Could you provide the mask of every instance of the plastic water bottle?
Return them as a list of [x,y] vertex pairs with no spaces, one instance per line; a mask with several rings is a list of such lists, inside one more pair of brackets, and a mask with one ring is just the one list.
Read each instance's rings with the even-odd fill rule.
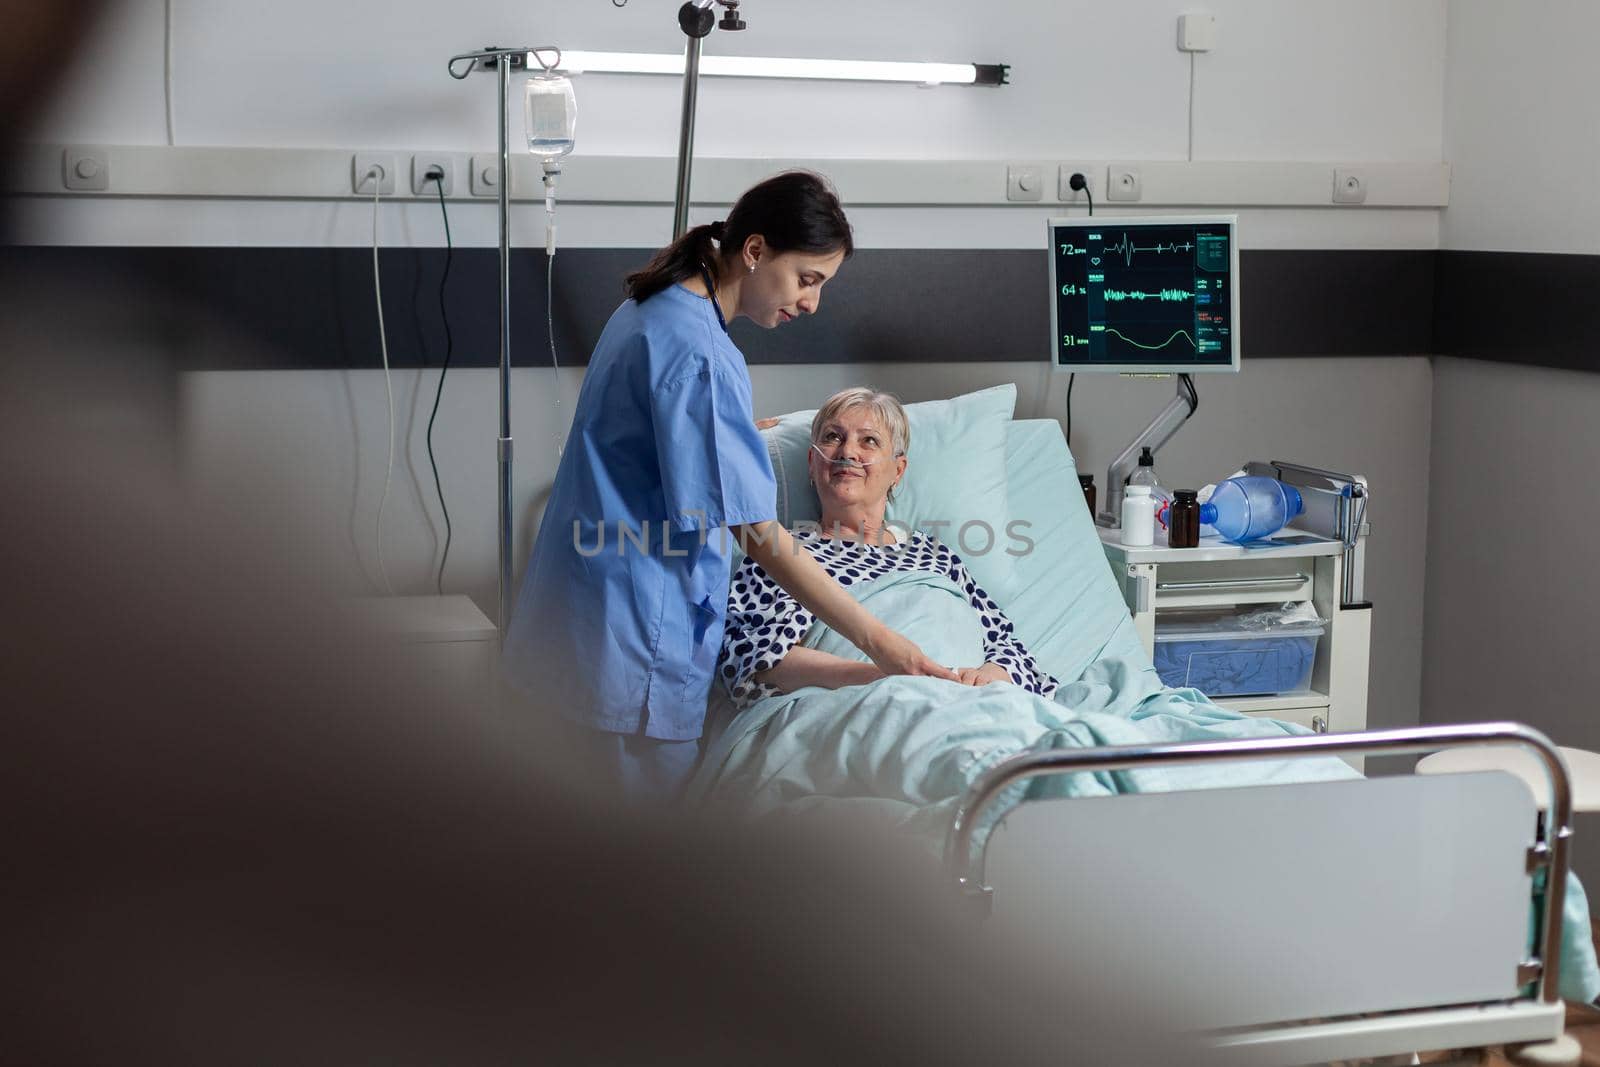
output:
[[1154,502],[1155,522],[1160,529],[1166,529],[1165,515],[1171,500],[1171,495],[1160,483],[1154,468],[1153,453],[1149,446],[1143,446],[1135,471],[1126,480],[1126,486],[1141,485],[1148,486]]
[[1125,484],[1129,486],[1136,485],[1147,485],[1154,491],[1159,484],[1153,464],[1153,450],[1148,446],[1144,446],[1141,451],[1135,470],[1128,478]]
[[1258,476],[1242,476],[1228,479],[1218,484],[1207,502],[1200,506],[1200,523],[1213,527],[1224,540],[1235,543],[1242,543],[1267,537],[1277,532],[1303,511],[1303,501],[1299,490],[1270,477]]

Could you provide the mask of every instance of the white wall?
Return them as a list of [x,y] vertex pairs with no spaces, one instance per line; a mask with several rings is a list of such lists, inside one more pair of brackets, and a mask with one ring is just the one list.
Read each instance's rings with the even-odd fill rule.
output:
[[[1594,491],[1592,472],[1600,469],[1600,435],[1593,430],[1600,405],[1600,374],[1436,357],[1433,395],[1432,478],[1429,493],[1422,722],[1520,721],[1541,730],[1558,744],[1600,752],[1600,715],[1596,715],[1591,674],[1600,627],[1595,621],[1600,595],[1600,562],[1589,548],[1592,530],[1600,529],[1600,499]],[[1578,816],[1572,864],[1592,895],[1600,884],[1600,814]]]
[[[1427,561],[1423,720],[1428,722],[1509,719],[1530,723],[1564,745],[1600,751],[1600,729],[1586,668],[1594,653],[1600,560],[1585,548],[1588,532],[1600,527],[1600,498],[1592,491],[1592,472],[1600,468],[1600,437],[1593,428],[1600,405],[1600,374],[1437,357],[1434,362],[1432,473]],[[1443,246],[1448,249],[1579,254],[1600,252],[1600,110],[1593,93],[1591,46],[1600,30],[1600,6],[1586,0],[1544,0],[1530,4],[1454,0],[1449,9],[1445,144],[1453,166],[1452,198],[1442,222]],[[1573,866],[1592,892],[1600,881],[1599,816],[1579,816]]]
[[1443,215],[1441,247],[1454,249],[1575,253],[1600,253],[1600,111],[1594,94],[1593,47],[1600,34],[1600,6],[1589,0],[1540,0],[1534,3],[1505,3],[1492,0],[1452,0],[1448,16],[1444,148],[1453,166],[1450,206]]
[[[1219,18],[1220,47],[1195,61],[1195,158],[1199,160],[1438,161],[1444,69],[1445,0],[1353,0],[1338,7],[1250,0],[1194,5],[1137,0],[1109,5],[1088,0],[885,0],[877,3],[752,1],[743,34],[713,33],[710,50],[755,54],[1010,62],[1013,84],[999,89],[704,80],[695,147],[699,156],[796,158],[1087,159],[1182,160],[1187,152],[1189,59],[1174,47],[1176,14],[1199,7]],[[174,129],[178,145],[491,150],[496,142],[491,78],[479,74],[457,83],[444,72],[448,56],[492,42],[675,52],[683,47],[671,4],[656,0],[531,5],[498,0],[445,6],[416,0],[289,1],[265,6],[240,0],[173,0]],[[370,239],[369,205],[362,202],[127,201],[45,197],[29,201],[20,238],[30,243],[360,245]],[[163,0],[122,0],[65,79],[66,94],[32,134],[36,141],[70,143],[163,144]],[[681,91],[671,77],[580,75],[580,155],[675,155]],[[1435,248],[1438,211],[1331,209],[1245,212],[1246,247]],[[863,247],[1035,247],[1041,219],[1060,209],[1029,206],[928,212],[870,208],[852,215]],[[669,237],[669,211],[577,205],[562,208],[561,237],[566,246],[657,246]],[[428,204],[385,205],[385,241],[441,245],[440,224]],[[497,237],[491,204],[460,204],[452,221],[460,244],[493,245]],[[528,204],[514,209],[517,240],[541,244],[542,211]]]
[[[1204,4],[1075,0],[882,0],[749,1],[743,34],[713,33],[708,50],[722,53],[1010,63],[1014,85],[1000,91],[705,81],[697,149],[705,155],[973,158],[1091,153],[1088,158],[1185,158],[1188,59],[1174,48],[1176,14],[1207,9],[1220,19],[1220,48],[1196,63],[1196,157],[1202,159],[1295,159],[1437,160],[1440,152],[1444,0],[1347,0],[1336,7],[1265,0],[1217,0]],[[485,0],[448,5],[412,0],[281,0],[173,0],[177,143],[198,145],[491,147],[495,131],[488,78],[453,82],[444,73],[448,55],[488,45],[553,43],[574,49],[681,52],[674,2],[635,0],[626,5]],[[160,144],[165,140],[161,90],[162,0],[126,0],[68,76],[70,94],[38,128],[41,140]],[[671,155],[676,149],[679,91],[671,78],[588,76],[581,80],[580,150],[603,155]]]
[[[1588,483],[1600,463],[1600,437],[1593,428],[1600,401],[1600,374],[1443,358],[1435,360],[1433,458],[1428,563],[1424,718],[1431,721],[1512,718],[1532,723],[1565,744],[1600,749],[1600,729],[1582,666],[1592,654],[1600,562],[1583,548],[1587,531],[1600,527],[1600,501]],[[1445,136],[1454,167],[1452,202],[1443,220],[1444,244],[1453,249],[1595,254],[1600,249],[1600,198],[1593,179],[1600,170],[1600,118],[1586,46],[1600,33],[1600,6],[1577,0],[1511,6],[1486,0],[1455,0],[1448,15],[1449,60]],[[1559,520],[1541,522],[1554,495]]]
[[[1179,11],[1207,9],[1219,17],[1220,47],[1195,61],[1194,156],[1198,160],[1438,161],[1441,157],[1445,0],[1349,0],[1337,5],[1223,0],[1200,5],[1132,0],[909,0],[792,2],[746,0],[747,32],[713,36],[711,48],[753,54],[1009,62],[1013,85],[993,90],[801,83],[705,82],[696,147],[702,157],[772,155],[775,169],[784,158],[1175,159],[1187,155],[1189,62],[1173,45]],[[483,152],[496,142],[490,79],[450,80],[446,58],[491,42],[650,51],[681,50],[672,2],[438,4],[421,0],[352,0],[342,3],[174,0],[176,142],[185,145],[428,148]],[[1370,474],[1378,496],[1372,557],[1375,616],[1373,722],[1416,721],[1430,380],[1426,359],[1251,360],[1240,377],[1201,382],[1202,413],[1164,459],[1167,478],[1197,485],[1249,458],[1287,458]],[[195,374],[185,384],[185,415],[192,467],[201,483],[262,504],[285,500],[265,487],[286,483],[303,527],[346,545],[348,572],[330,577],[357,587],[375,570],[374,527],[385,449],[384,391],[377,371]],[[34,243],[358,246],[370,239],[369,203],[35,198],[21,232]],[[160,0],[132,0],[114,13],[66,81],[70,93],[36,128],[36,141],[157,145],[165,141]],[[457,533],[446,589],[471,591],[493,615],[494,393],[491,371],[453,372],[435,438]],[[865,380],[915,399],[1016,379],[1024,416],[1063,414],[1064,388],[1034,362],[901,367],[757,367],[752,377],[763,413],[809,406],[836,386]],[[384,525],[385,560],[397,588],[426,589],[440,528],[420,437],[434,376],[409,371],[395,376],[402,444]],[[680,89],[672,79],[586,76],[580,80],[580,153],[669,156],[675,152]],[[931,209],[880,207],[851,213],[862,247],[1034,248],[1049,206]],[[1243,244],[1257,248],[1436,248],[1436,210],[1247,210]],[[525,552],[579,376],[564,373],[558,414],[549,371],[523,370],[515,378],[519,558]],[[1096,471],[1168,396],[1168,385],[1081,378],[1075,396],[1077,450]],[[666,210],[573,204],[561,214],[565,245],[654,247],[668,236]],[[439,246],[437,212],[428,204],[383,205],[386,244]],[[494,244],[493,207],[466,203],[451,208],[458,244]],[[514,239],[539,244],[539,211],[518,208]]]
[[1590,531],[1600,528],[1600,506],[1592,486],[1592,472],[1600,469],[1600,436],[1592,429],[1600,404],[1600,374],[1443,358],[1436,360],[1433,476],[1428,557],[1426,695],[1429,720],[1515,718],[1547,730],[1559,743],[1600,750],[1600,715],[1595,715],[1591,679],[1583,668],[1594,654],[1600,567],[1587,549]]

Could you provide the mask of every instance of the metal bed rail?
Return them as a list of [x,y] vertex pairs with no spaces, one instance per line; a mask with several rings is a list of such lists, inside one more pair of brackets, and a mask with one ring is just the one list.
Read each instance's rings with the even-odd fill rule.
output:
[[987,898],[991,890],[983,884],[984,855],[972,849],[978,816],[1008,787],[1027,778],[1133,768],[1137,766],[1331,756],[1349,752],[1393,755],[1422,753],[1457,747],[1519,745],[1532,749],[1542,762],[1550,779],[1551,802],[1543,826],[1543,840],[1537,841],[1529,859],[1529,873],[1541,865],[1548,870],[1538,938],[1540,958],[1528,961],[1528,981],[1538,980],[1537,999],[1548,1005],[1559,1004],[1560,922],[1569,863],[1568,844],[1572,831],[1572,800],[1568,772],[1556,745],[1540,731],[1511,721],[1332,734],[1049,751],[1012,757],[990,769],[966,791],[953,817],[944,848],[944,865],[963,895]]

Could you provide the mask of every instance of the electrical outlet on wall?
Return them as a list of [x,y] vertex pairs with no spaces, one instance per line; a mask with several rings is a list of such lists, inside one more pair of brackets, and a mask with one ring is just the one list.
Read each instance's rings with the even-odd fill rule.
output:
[[[1101,185],[1096,181],[1098,171],[1086,165],[1064,164],[1059,167],[1057,196],[1060,201],[1071,203],[1088,203],[1085,191],[1092,197],[1103,200]],[[1081,174],[1085,182],[1086,190],[1075,190],[1071,188],[1071,178],[1073,174]]]
[[397,159],[393,154],[363,152],[354,154],[352,162],[352,175],[353,191],[357,194],[370,196],[376,193],[383,196],[393,195],[396,188]]
[[63,168],[62,175],[65,188],[78,191],[107,191],[110,187],[109,153],[106,148],[79,146],[65,149],[63,153]]
[[1038,201],[1042,199],[1044,183],[1043,167],[1035,164],[1011,164],[1007,170],[1007,200],[1012,201]]
[[1139,168],[1130,166],[1113,164],[1108,168],[1106,200],[1128,202],[1141,200],[1142,192],[1142,181]]
[[1367,196],[1367,184],[1364,176],[1359,171],[1344,169],[1335,169],[1332,202],[1355,204],[1363,203]]
[[[436,196],[438,188],[442,185],[442,192],[447,197],[452,195],[455,166],[455,161],[450,155],[441,153],[429,154],[414,154],[411,163],[411,178],[412,192],[418,196]],[[428,175],[436,168],[442,175],[437,185]]]
[[473,196],[498,196],[500,176],[499,156],[477,155],[470,159],[470,189]]

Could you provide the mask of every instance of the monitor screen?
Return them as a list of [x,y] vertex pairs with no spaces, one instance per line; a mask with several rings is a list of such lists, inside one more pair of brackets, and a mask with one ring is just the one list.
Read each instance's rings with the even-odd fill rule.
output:
[[1119,218],[1112,216],[1051,219],[1048,224],[1054,366],[1059,370],[1137,373],[1184,373],[1239,369],[1237,216]]

